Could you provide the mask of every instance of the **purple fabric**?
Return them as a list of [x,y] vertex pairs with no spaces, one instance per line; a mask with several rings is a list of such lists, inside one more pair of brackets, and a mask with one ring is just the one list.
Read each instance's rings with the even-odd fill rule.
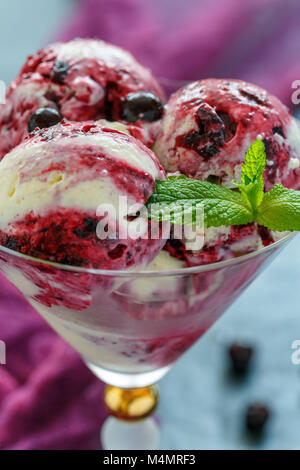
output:
[[59,35],[60,39],[67,40],[76,37],[98,37],[112,42],[130,50],[144,63],[150,67],[158,77],[180,80],[191,80],[207,77],[225,77],[245,79],[262,86],[282,99],[287,105],[291,106],[291,83],[300,77],[299,47],[300,37],[299,19],[300,11],[300,2],[296,0],[202,0],[109,0],[85,0],[80,2],[78,9]]
[[[129,49],[160,77],[178,80],[198,79],[204,77],[234,77],[249,80],[267,88],[290,105],[291,82],[300,78],[299,46],[300,32],[298,21],[300,10],[300,2],[296,0],[188,0],[82,0],[58,36],[61,40],[77,37],[99,37]],[[99,430],[106,415],[104,408],[101,404],[103,385],[88,371],[75,352],[59,338],[8,283],[0,279],[1,283],[0,300],[0,339],[7,343],[7,365],[0,365],[0,449],[99,449]]]
[[0,365],[0,449],[100,449],[99,432],[106,413],[102,404],[103,386],[84,365],[78,356],[63,340],[58,337],[10,284],[1,277],[0,310],[0,339],[6,343],[6,365]]

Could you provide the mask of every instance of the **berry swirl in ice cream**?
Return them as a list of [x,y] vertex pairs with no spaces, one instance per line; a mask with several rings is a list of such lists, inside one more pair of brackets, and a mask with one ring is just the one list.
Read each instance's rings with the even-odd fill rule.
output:
[[165,248],[172,256],[185,263],[185,267],[191,267],[214,263],[237,257],[260,249],[276,241],[276,234],[265,228],[257,225],[256,223],[245,225],[213,227],[204,229],[204,244],[201,250],[195,251],[187,249],[186,243],[181,240],[172,239],[168,240]]
[[28,58],[18,77],[10,86],[7,93],[6,104],[0,107],[0,158],[21,142],[34,128],[45,128],[58,123],[64,118],[73,121],[81,121],[105,119],[112,121],[128,121],[128,131],[135,137],[140,139],[149,147],[153,144],[158,130],[159,122],[163,109],[164,96],[161,88],[149,69],[143,66],[127,51],[102,41],[86,39],[77,39],[67,43],[58,43],[41,50]]
[[[164,241],[147,236],[150,224],[147,220],[136,239],[120,235],[124,225],[135,222],[128,211],[123,218],[119,217],[120,196],[127,197],[127,210],[135,204],[135,212],[140,209],[155,190],[155,180],[165,178],[165,173],[154,154],[139,141],[128,135],[115,129],[97,125],[93,122],[81,124],[63,122],[48,129],[37,131],[3,158],[0,164],[0,243],[9,248],[31,256],[65,264],[103,269],[127,269],[146,266],[163,247]],[[115,235],[101,238],[97,232],[97,227],[105,231],[104,225],[112,221],[116,228]],[[101,204],[109,204],[106,217],[96,211]],[[155,224],[159,234],[159,223]]]
[[267,158],[267,165],[264,176],[266,191],[280,181],[285,187],[298,189],[300,184],[300,133],[296,122],[288,109],[276,98],[257,86],[238,80],[208,79],[192,83],[176,92],[168,102],[159,135],[155,145],[155,151],[166,170],[170,172],[179,172],[188,176],[232,187],[232,180],[240,180],[241,164],[250,145],[259,137],[264,141]]

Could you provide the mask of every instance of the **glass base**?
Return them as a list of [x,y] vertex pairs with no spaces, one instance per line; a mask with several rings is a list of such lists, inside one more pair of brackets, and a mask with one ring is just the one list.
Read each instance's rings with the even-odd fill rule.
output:
[[159,427],[153,418],[150,417],[144,420],[136,422],[131,422],[121,421],[113,417],[109,417],[104,424],[101,431],[101,441],[103,450],[157,450],[159,443],[160,432]]
[[138,374],[130,373],[120,373],[108,370],[90,362],[86,362],[86,364],[93,373],[101,380],[107,384],[122,388],[137,388],[146,387],[155,383],[156,383],[172,368],[173,364],[168,365],[168,366],[151,371],[143,373],[136,373]]

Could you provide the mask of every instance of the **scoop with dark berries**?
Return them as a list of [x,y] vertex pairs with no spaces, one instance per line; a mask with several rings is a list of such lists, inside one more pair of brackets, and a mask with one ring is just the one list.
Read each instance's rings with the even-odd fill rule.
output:
[[77,39],[66,43],[58,43],[41,50],[28,58],[17,78],[9,87],[6,98],[6,104],[0,106],[0,159],[23,140],[31,132],[36,128],[46,128],[54,125],[62,119],[81,122],[91,120],[128,121],[128,132],[151,148],[157,135],[164,99],[163,92],[151,71],[142,65],[127,51],[102,41],[87,39]]

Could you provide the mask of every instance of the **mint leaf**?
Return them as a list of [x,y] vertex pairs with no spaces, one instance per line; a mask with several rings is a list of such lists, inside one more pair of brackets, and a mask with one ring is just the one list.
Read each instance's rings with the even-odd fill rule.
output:
[[264,197],[264,185],[263,174],[266,163],[266,156],[264,144],[259,138],[250,147],[246,155],[244,163],[242,164],[241,177],[241,183],[235,183],[251,208],[254,214],[257,215],[257,209]]
[[266,163],[266,156],[263,142],[259,139],[251,145],[241,169],[241,182],[236,184],[240,192],[236,192],[221,186],[204,181],[196,180],[185,176],[175,177],[170,177],[166,180],[160,180],[156,182],[156,191],[147,202],[149,217],[156,220],[169,222],[182,225],[195,225],[202,221],[204,212],[204,223],[206,227],[226,225],[243,225],[254,222],[276,231],[300,231],[300,191],[290,190],[278,183],[271,191],[264,193],[264,184],[263,175]]
[[[254,217],[243,196],[239,193],[226,188],[210,183],[181,176],[179,177],[171,177],[166,180],[160,180],[156,182],[156,191],[147,202],[148,209],[150,209],[150,217],[159,220],[180,220],[180,214],[184,214],[184,205],[193,206],[195,211],[197,205],[202,205],[204,212],[204,222],[206,227],[212,226],[217,227],[223,225],[238,225],[247,224],[254,221]],[[168,208],[172,207],[173,215],[168,216]],[[152,215],[151,205],[155,205]]]
[[264,196],[263,201],[260,206],[258,212],[257,222],[262,225],[272,230],[279,231],[300,231],[300,191],[291,190],[286,188],[280,184],[277,184],[268,192]]
[[194,200],[186,201],[177,201],[179,200],[169,203],[161,203],[163,202],[151,203],[149,206],[150,218],[157,221],[167,221],[173,224],[184,225],[188,225],[192,226],[194,225],[203,226],[203,222],[204,210],[202,204]]
[[250,146],[250,147],[247,153],[243,164],[242,165],[241,183],[247,186],[252,182],[259,181],[263,183],[263,179],[262,177],[266,164],[266,157],[265,148],[263,142],[259,139]]

